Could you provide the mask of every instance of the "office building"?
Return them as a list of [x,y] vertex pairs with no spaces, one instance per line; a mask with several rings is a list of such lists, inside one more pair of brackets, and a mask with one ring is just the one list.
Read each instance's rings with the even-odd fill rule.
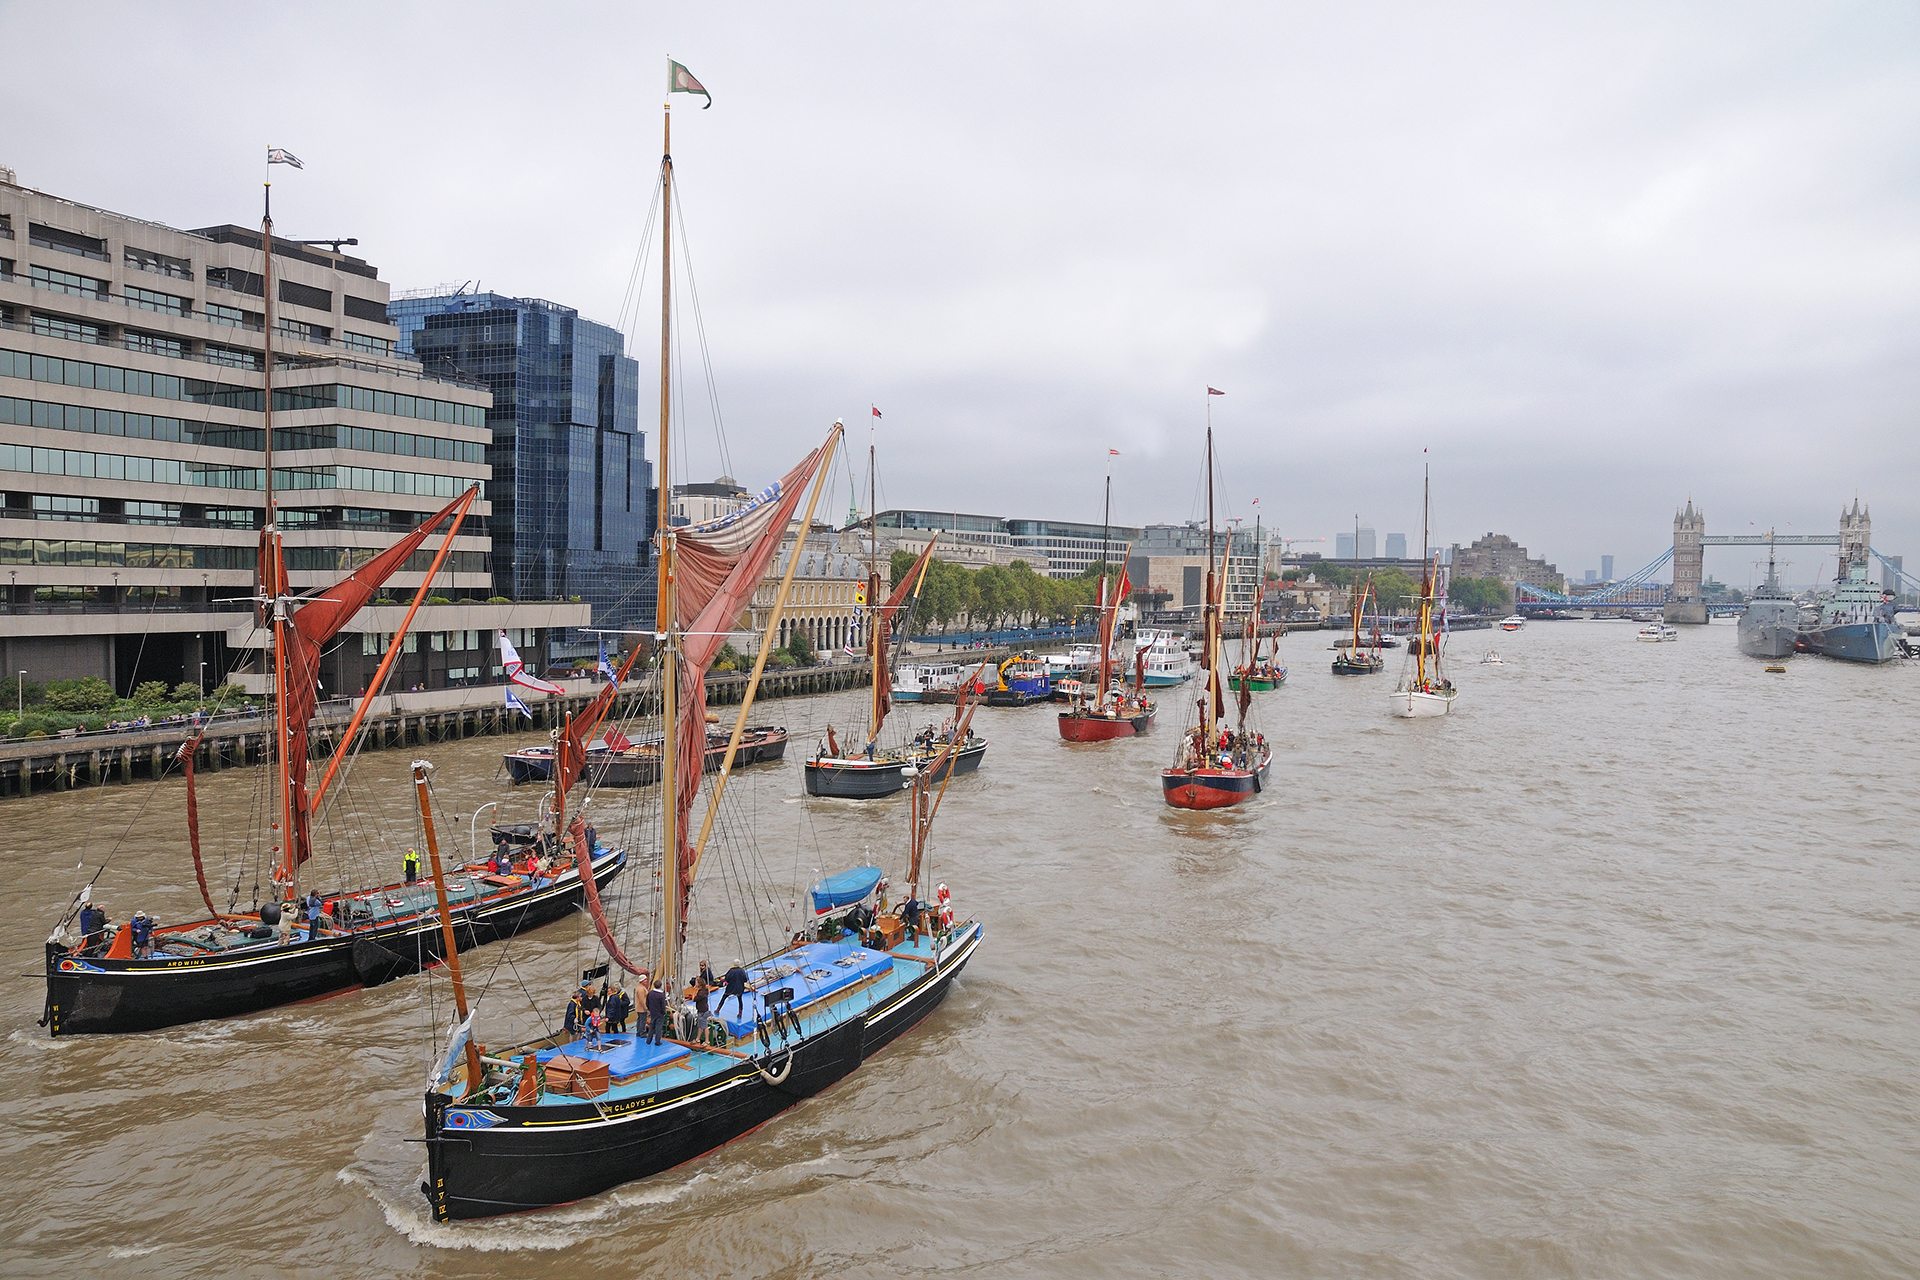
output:
[[[232,674],[260,689],[262,638],[253,621],[254,566],[263,513],[264,265],[259,231],[231,225],[185,231],[83,205],[19,185],[0,173],[0,566],[8,572],[8,606],[0,625],[6,668],[31,681],[98,675],[125,692],[144,680],[214,686]],[[504,627],[531,643],[553,626],[584,625],[584,610],[491,606],[487,390],[468,379],[432,376],[396,355],[386,285],[372,265],[346,254],[275,240],[274,479],[292,587],[305,592],[331,583],[473,484],[483,486],[432,590],[448,601],[421,612],[389,686],[482,683],[498,669],[493,632]],[[363,688],[432,556],[424,548],[385,589],[399,603],[363,609],[323,659],[321,682],[333,694]]]
[[1334,560],[1339,561],[1353,561],[1356,557],[1356,539],[1354,534],[1342,532],[1336,534],[1335,539]]
[[399,347],[418,359],[427,372],[474,380],[492,391],[486,454],[492,473],[494,590],[513,599],[581,599],[591,607],[595,625],[622,627],[653,613],[649,493],[653,472],[638,425],[638,369],[618,331],[549,301],[488,293],[432,290],[405,293],[391,303]]
[[[932,535],[939,535],[937,558],[975,568],[991,564],[1006,566],[1017,560],[1026,562],[1036,573],[1058,579],[1075,578],[1102,560],[1102,534],[1106,536],[1106,562],[1117,566],[1140,531],[1136,527],[1093,523],[1016,519],[951,511],[890,509],[879,513],[875,523],[883,562],[896,548],[918,554]],[[865,533],[866,525],[853,513],[843,534]]]
[[1451,553],[1453,576],[1460,578],[1478,578],[1497,577],[1510,586],[1525,583],[1564,593],[1567,589],[1566,579],[1555,566],[1541,559],[1529,557],[1526,548],[1504,534],[1487,533],[1465,548],[1454,546]]
[[1370,527],[1361,526],[1357,531],[1356,558],[1367,560],[1375,559],[1377,555],[1377,540],[1375,530]]
[[1614,580],[1614,556],[1610,554],[1602,555],[1598,578],[1603,582],[1610,582]]
[[1407,539],[1405,533],[1391,532],[1386,535],[1385,544],[1385,554],[1387,559],[1407,559]]

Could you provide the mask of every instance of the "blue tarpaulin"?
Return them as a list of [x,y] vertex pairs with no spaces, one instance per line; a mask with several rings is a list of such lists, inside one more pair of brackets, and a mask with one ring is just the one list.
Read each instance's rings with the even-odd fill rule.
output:
[[873,866],[862,866],[843,871],[827,877],[813,887],[811,891],[815,913],[820,914],[858,902],[874,890],[882,876],[881,868]]

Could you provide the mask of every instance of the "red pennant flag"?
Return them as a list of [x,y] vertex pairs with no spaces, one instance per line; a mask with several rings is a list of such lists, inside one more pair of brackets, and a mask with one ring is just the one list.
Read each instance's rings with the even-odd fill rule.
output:
[[883,417],[882,413],[877,406],[870,406],[871,410],[871,416],[876,419],[880,419]]
[[1214,388],[1208,385],[1207,390],[1207,394],[1211,396],[1221,396],[1225,394],[1225,392]]

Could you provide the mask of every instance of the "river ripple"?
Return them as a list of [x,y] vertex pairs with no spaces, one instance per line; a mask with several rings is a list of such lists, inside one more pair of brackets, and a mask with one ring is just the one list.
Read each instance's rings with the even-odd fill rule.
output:
[[[56,1277],[111,1264],[127,1275],[511,1275],[1581,1277],[1913,1276],[1918,1272],[1920,979],[1913,761],[1920,664],[1873,670],[1801,657],[1780,677],[1737,655],[1730,624],[1685,630],[1679,644],[1637,645],[1625,623],[1567,623],[1459,638],[1460,710],[1444,721],[1398,722],[1385,715],[1387,676],[1334,680],[1322,634],[1288,637],[1289,685],[1257,700],[1262,726],[1277,745],[1273,790],[1242,813],[1179,815],[1163,807],[1154,771],[1173,750],[1179,694],[1152,738],[1090,748],[1060,744],[1046,709],[979,713],[992,748],[980,775],[954,784],[936,832],[937,873],[987,926],[987,944],[929,1022],[840,1086],[704,1160],[583,1204],[509,1221],[434,1227],[419,1196],[419,1103],[439,975],[247,1018],[136,1037],[49,1040],[38,1030],[40,937],[79,882],[74,863],[119,845],[101,889],[116,912],[194,910],[174,783],[46,796],[0,806],[6,829],[4,1077],[23,1086],[0,1152],[21,1179],[4,1196],[4,1273]],[[904,808],[801,801],[798,748],[847,705],[813,699],[766,707],[796,730],[796,759],[742,787],[768,861],[809,874],[900,847]],[[471,958],[498,1041],[534,1022],[523,987],[553,1015],[591,939],[568,922]],[[505,792],[494,769],[503,739],[432,747],[444,807],[461,816]],[[363,757],[353,787],[361,823],[409,829],[404,752]],[[258,770],[209,778],[201,822],[216,838],[259,804]],[[1508,665],[1473,664],[1493,644]]]

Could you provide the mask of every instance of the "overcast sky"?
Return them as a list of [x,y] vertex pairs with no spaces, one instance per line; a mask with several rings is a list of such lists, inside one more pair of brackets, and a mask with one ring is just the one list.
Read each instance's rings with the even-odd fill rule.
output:
[[[1669,546],[1673,511],[1691,495],[1715,532],[1830,532],[1856,493],[1873,507],[1876,546],[1920,563],[1920,6],[1908,1],[1806,4],[780,4],[28,4],[0,0],[0,43],[9,53],[0,155],[27,186],[179,226],[256,221],[263,148],[286,146],[308,167],[276,171],[276,226],[288,236],[351,235],[397,290],[459,281],[552,300],[627,329],[642,368],[642,423],[655,430],[658,295],[620,315],[657,177],[666,58],[684,62],[715,97],[674,96],[675,165],[707,345],[734,472],[757,487],[844,417],[863,447],[869,403],[882,406],[882,504],[1097,521],[1107,449],[1114,448],[1115,519],[1133,523],[1198,516],[1207,384],[1223,463],[1222,509],[1309,540],[1363,522],[1419,540],[1421,450],[1433,460],[1436,543],[1505,531],[1576,577],[1610,551],[1625,574]],[[687,328],[686,453],[679,480],[720,470],[700,351]],[[1710,552],[1709,572],[1744,585],[1758,552]],[[1821,565],[1803,548],[1788,576],[1808,580]]]

